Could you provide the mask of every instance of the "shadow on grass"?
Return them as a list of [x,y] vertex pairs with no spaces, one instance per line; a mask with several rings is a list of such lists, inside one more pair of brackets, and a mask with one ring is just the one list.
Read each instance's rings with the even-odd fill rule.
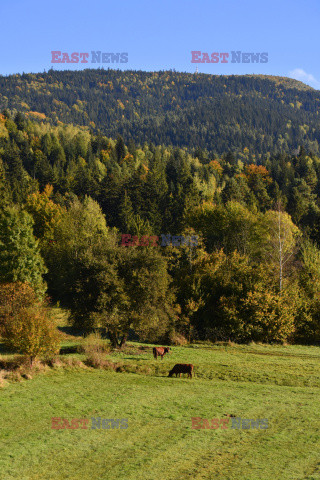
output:
[[11,354],[14,352],[8,348],[4,343],[0,343],[0,354],[6,355],[7,354]]
[[78,346],[65,346],[60,348],[59,355],[65,355],[70,354],[79,353],[78,348]]
[[[78,347],[76,346],[64,346],[66,347],[61,347],[59,353],[60,355],[64,355],[78,353]],[[17,353],[8,348],[5,344],[0,342],[0,355],[9,355],[15,353]]]
[[83,331],[71,326],[67,326],[61,327],[59,326],[57,327],[59,331],[67,335],[69,335],[75,337],[80,337],[84,335],[84,333]]

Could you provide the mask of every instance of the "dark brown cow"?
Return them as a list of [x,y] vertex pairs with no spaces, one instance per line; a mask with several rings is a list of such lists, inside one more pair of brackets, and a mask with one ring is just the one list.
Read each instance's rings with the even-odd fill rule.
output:
[[161,361],[166,353],[169,353],[170,349],[169,347],[154,347],[153,350],[153,355],[156,360],[158,356],[161,356]]
[[192,374],[194,366],[191,364],[176,364],[170,371],[168,376],[171,377],[175,374],[177,378],[177,374],[179,374],[179,377],[180,379],[181,373],[187,373],[188,375],[188,377],[192,378]]

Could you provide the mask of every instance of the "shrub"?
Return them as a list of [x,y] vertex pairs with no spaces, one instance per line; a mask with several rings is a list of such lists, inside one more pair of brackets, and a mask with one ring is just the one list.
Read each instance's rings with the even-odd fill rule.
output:
[[105,358],[107,353],[110,353],[110,347],[101,337],[99,333],[92,333],[84,338],[81,345],[78,347],[78,351],[85,354],[87,358],[86,357],[85,364],[88,366],[95,368],[100,368],[113,369],[113,363]]
[[110,347],[101,337],[99,333],[91,333],[91,334],[84,338],[81,345],[80,345],[78,349],[79,353],[83,353],[87,355],[98,354],[103,354],[110,353]]
[[113,370],[117,367],[116,366],[113,362],[105,358],[105,356],[100,354],[101,353],[94,352],[89,355],[85,361],[86,365],[97,369],[100,368],[109,370]]
[[64,367],[77,368],[85,368],[85,364],[80,360],[76,358],[64,357],[60,357],[60,359],[52,360],[50,362],[52,366],[61,367],[66,366]]
[[5,324],[12,320],[23,308],[27,308],[32,307],[40,303],[34,291],[30,285],[26,283],[17,282],[15,283],[4,283],[0,284],[0,335],[3,331]]
[[47,356],[53,355],[59,351],[59,335],[54,324],[48,317],[46,306],[44,301],[40,301],[36,293],[30,285],[26,283],[17,282],[15,283],[5,283],[0,285],[0,332],[7,346],[20,353],[28,356],[32,364],[35,357],[40,355]]
[[182,335],[177,333],[174,333],[170,335],[170,340],[169,338],[170,345],[175,345],[180,346],[188,344],[188,342],[186,338]]
[[37,356],[42,356],[46,357],[54,355],[59,352],[60,340],[59,335],[54,325],[50,321],[47,316],[45,309],[33,308],[22,308],[20,311],[6,321],[4,328],[3,335],[5,343],[8,347],[16,350],[17,352],[29,356],[31,365]]
[[249,333],[249,338],[258,341],[282,343],[286,342],[290,336],[294,331],[294,322],[296,310],[294,300],[284,292],[281,296],[265,289],[257,289],[253,292],[249,292],[246,299],[243,301],[245,314],[250,322],[247,326]]

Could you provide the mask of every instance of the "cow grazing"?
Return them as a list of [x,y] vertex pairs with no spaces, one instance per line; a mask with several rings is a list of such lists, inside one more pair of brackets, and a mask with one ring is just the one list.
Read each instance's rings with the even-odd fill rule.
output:
[[188,375],[188,377],[192,378],[192,374],[194,366],[191,364],[176,364],[170,371],[168,376],[171,377],[175,374],[177,378],[177,374],[179,374],[179,377],[180,379],[181,373],[187,373]]
[[153,350],[153,355],[156,360],[158,356],[161,356],[161,361],[166,353],[169,353],[170,349],[169,347],[154,347]]

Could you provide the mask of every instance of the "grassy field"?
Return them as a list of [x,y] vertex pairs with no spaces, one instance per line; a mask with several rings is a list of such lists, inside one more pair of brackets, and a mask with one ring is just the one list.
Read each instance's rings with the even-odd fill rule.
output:
[[[54,367],[30,380],[7,384],[0,392],[0,480],[115,480],[119,479],[136,480],[232,479],[237,480],[320,480],[320,424],[319,420],[320,380],[320,349],[315,347],[247,345],[196,345],[184,347],[173,347],[172,354],[157,362],[152,358],[152,349],[133,344],[124,351],[107,357],[123,366],[122,372],[99,369]],[[227,414],[248,419],[268,419],[269,429],[232,429],[230,424],[227,429],[192,429],[191,417],[214,418],[226,418]],[[51,417],[71,418],[128,418],[128,429],[91,429],[91,419],[88,429],[52,430]],[[168,371],[176,363],[193,363],[195,367],[195,378],[167,378]],[[79,354],[71,354],[64,357],[84,358]]]

